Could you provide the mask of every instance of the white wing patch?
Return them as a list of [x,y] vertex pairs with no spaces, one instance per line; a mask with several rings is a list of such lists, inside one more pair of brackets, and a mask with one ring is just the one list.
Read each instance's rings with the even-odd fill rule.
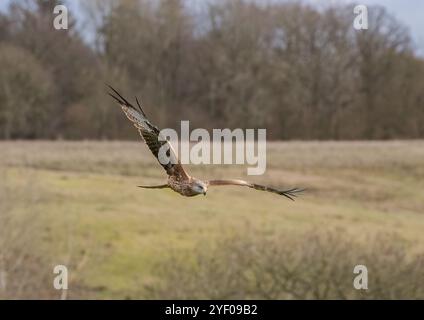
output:
[[150,132],[154,132],[153,127],[147,119],[140,113],[133,109],[123,105],[121,107],[129,120],[132,121],[137,128],[140,129]]

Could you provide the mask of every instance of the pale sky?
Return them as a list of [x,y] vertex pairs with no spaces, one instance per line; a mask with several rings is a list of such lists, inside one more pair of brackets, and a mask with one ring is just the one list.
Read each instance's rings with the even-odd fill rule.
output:
[[[352,2],[359,4],[372,5],[381,5],[387,8],[388,12],[392,14],[409,28],[419,54],[424,56],[424,0],[360,0]],[[353,1],[345,0],[299,0],[301,1],[319,5],[335,3],[350,3]],[[68,10],[75,11],[74,15],[78,17],[78,2],[82,0],[67,0],[66,2],[72,6]],[[8,4],[14,1],[18,2],[23,0],[0,0],[0,11],[6,10]],[[273,1],[278,2],[287,0],[256,0],[259,2],[263,1],[268,2]],[[189,5],[194,0],[188,0]],[[199,2],[203,0],[195,0]]]

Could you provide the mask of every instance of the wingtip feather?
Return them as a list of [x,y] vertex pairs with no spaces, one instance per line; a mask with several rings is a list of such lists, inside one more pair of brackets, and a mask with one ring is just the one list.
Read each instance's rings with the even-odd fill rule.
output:
[[116,96],[109,92],[107,93],[111,96],[120,104],[137,111],[138,113],[138,110],[130,103],[115,89],[110,85],[109,84],[105,84],[118,96]]

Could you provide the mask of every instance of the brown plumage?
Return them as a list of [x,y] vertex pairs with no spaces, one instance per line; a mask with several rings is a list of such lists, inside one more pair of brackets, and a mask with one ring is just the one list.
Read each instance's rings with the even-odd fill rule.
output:
[[[154,186],[138,186],[144,188],[170,188],[181,195],[189,197],[201,194],[205,195],[209,186],[216,186],[231,185],[248,187],[257,190],[266,191],[282,195],[292,200],[303,190],[296,188],[281,191],[273,188],[240,180],[199,180],[187,174],[180,162],[171,144],[167,141],[160,141],[159,136],[161,131],[148,120],[137,98],[136,101],[138,109],[131,104],[113,88],[110,85],[109,87],[113,92],[108,94],[118,102],[128,119],[132,122],[151,151],[165,170],[168,176],[168,180],[166,184]],[[161,155],[159,149],[166,144],[168,150],[167,157],[173,160],[166,163],[160,159]]]

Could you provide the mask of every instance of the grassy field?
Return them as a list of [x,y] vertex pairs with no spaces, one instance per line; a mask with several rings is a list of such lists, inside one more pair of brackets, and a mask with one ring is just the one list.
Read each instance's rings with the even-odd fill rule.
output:
[[25,221],[25,226],[3,225],[2,229],[26,239],[28,246],[42,258],[34,272],[53,275],[52,266],[58,264],[69,265],[70,279],[68,298],[150,298],[146,287],[153,286],[160,281],[155,273],[156,266],[178,252],[188,252],[200,243],[213,243],[224,237],[230,237],[243,232],[258,232],[262,234],[339,230],[347,238],[366,243],[371,235],[381,232],[398,234],[410,242],[410,253],[424,250],[424,141],[384,142],[308,142],[268,143],[266,175],[248,178],[244,166],[188,166],[189,172],[198,178],[240,178],[284,188],[296,186],[306,188],[307,192],[294,202],[273,194],[237,187],[225,187],[210,189],[206,197],[184,198],[169,190],[147,190],[136,188],[138,184],[161,183],[165,181],[164,173],[146,147],[138,142],[0,142],[0,209],[3,214],[9,213]]

